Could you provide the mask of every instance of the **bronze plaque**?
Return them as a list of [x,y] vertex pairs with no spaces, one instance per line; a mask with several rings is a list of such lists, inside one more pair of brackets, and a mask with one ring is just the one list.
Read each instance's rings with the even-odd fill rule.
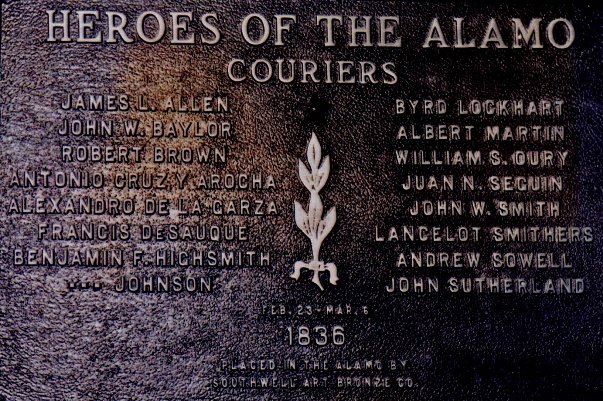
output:
[[598,399],[602,385],[601,160],[601,6],[570,2],[518,2],[236,1],[34,1],[2,1],[1,73],[0,400],[467,400]]

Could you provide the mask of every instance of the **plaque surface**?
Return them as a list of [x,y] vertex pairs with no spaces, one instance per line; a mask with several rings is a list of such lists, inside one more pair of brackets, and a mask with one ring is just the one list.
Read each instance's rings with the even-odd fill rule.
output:
[[599,399],[602,395],[602,273],[601,6],[565,2],[493,4],[489,2],[247,1],[35,1],[3,1],[1,18],[0,331],[0,400],[464,400]]

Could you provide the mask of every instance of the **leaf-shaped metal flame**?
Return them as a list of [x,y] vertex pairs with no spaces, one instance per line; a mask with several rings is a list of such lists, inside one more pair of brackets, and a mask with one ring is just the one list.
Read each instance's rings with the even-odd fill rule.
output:
[[300,159],[299,162],[299,173],[300,179],[304,185],[309,191],[313,191],[315,187],[314,182],[313,176],[302,161]]
[[308,214],[308,222],[310,231],[315,239],[318,239],[318,229],[322,219],[323,207],[322,201],[319,196],[316,192],[312,192],[309,205]]
[[311,239],[311,235],[308,223],[308,216],[299,202],[295,201],[295,220],[298,228]]
[[312,172],[307,168],[303,161],[299,160],[298,167],[300,179],[306,188],[311,192],[318,192],[323,188],[327,181],[329,176],[330,166],[330,161],[329,156],[325,156],[325,157],[322,161],[318,167],[312,167]]
[[308,161],[313,172],[318,168],[321,158],[321,147],[315,134],[313,133],[307,149],[307,155]]
[[315,187],[317,191],[319,191],[323,188],[326,183],[329,176],[330,166],[330,160],[328,155],[327,155],[322,162],[318,170],[317,178]]
[[320,242],[330,233],[334,226],[336,221],[336,211],[335,206],[328,211],[326,216],[321,222],[318,232],[318,238]]

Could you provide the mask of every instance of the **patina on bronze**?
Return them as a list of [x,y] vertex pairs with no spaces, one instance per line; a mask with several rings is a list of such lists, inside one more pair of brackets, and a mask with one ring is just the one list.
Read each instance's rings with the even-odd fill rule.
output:
[[71,2],[33,1],[2,2],[0,152],[0,400],[421,400],[596,399],[601,390],[601,166],[601,6],[559,1],[545,3],[321,1]]

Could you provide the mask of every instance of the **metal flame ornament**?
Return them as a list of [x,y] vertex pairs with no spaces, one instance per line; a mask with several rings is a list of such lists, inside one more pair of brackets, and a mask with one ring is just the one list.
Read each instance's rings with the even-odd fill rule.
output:
[[324,263],[319,257],[321,245],[336,223],[336,207],[331,208],[323,218],[323,205],[319,193],[326,183],[329,176],[330,168],[329,156],[322,158],[321,147],[315,134],[313,133],[307,149],[307,159],[310,170],[301,159],[299,162],[299,178],[310,193],[310,198],[307,212],[299,202],[295,201],[295,220],[298,227],[310,240],[313,254],[313,259],[309,262],[296,261],[294,265],[294,271],[291,277],[298,281],[302,269],[308,269],[314,272],[312,280],[320,289],[324,290],[318,273],[326,271],[329,273],[329,282],[333,285],[337,284],[338,279],[336,266],[332,263]]

